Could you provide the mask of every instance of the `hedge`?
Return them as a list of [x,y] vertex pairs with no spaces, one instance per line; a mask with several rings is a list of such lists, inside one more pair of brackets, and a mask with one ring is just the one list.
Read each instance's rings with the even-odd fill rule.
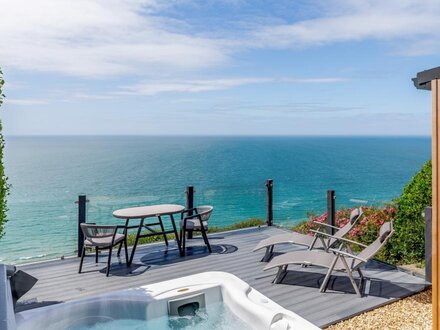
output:
[[[9,190],[9,186],[7,182],[7,178],[5,174],[3,161],[4,143],[4,139],[2,133],[2,124],[0,120],[0,239],[4,234],[4,227],[7,220],[6,216],[7,210],[7,197]],[[2,91],[4,84],[3,74],[0,68],[0,106],[2,105],[4,97],[5,97]]]
[[396,220],[394,222],[395,234],[386,249],[387,260],[393,263],[407,264],[423,262],[425,250],[424,247],[425,242],[424,235],[425,221],[423,215],[425,207],[432,205],[432,174],[431,161],[428,161],[423,167],[404,188],[401,196],[397,202],[398,207]]

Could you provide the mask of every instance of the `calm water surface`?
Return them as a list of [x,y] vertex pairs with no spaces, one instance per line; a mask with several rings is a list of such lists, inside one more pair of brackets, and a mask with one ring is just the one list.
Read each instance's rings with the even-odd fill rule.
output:
[[216,208],[211,219],[213,225],[222,226],[253,217],[265,218],[265,179],[274,178],[274,215],[276,222],[290,225],[304,218],[309,210],[319,212],[325,209],[326,189],[336,189],[338,205],[353,206],[363,201],[369,204],[386,202],[399,195],[403,187],[430,157],[430,138],[391,138],[257,137],[237,138],[227,137],[7,137],[6,142],[6,169],[12,188],[9,200],[9,220],[4,238],[0,242],[0,259],[9,262],[26,262],[72,254],[76,247],[76,199],[78,194],[85,193],[90,200],[88,207],[88,221],[100,223],[121,223],[110,215],[113,210],[124,207],[162,203],[185,203],[184,189],[188,185],[195,185],[197,204],[211,204]]

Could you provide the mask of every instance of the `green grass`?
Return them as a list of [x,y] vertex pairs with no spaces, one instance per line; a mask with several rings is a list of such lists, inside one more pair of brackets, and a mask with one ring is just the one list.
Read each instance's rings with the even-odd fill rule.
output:
[[[264,225],[265,221],[255,218],[250,219],[222,227],[209,227],[208,233],[214,233],[227,231],[240,229],[259,226]],[[146,237],[139,240],[138,244],[145,244],[163,241],[164,240],[163,236],[153,236],[149,237]],[[130,246],[134,245],[136,234],[134,233],[130,233],[127,238],[128,245]],[[168,240],[174,240],[175,236],[174,234],[168,234],[167,237]]]

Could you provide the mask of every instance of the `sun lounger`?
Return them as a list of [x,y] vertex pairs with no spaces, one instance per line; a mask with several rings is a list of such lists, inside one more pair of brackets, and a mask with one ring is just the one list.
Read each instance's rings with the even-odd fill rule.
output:
[[[266,252],[261,261],[269,261],[273,254],[274,246],[280,244],[285,244],[287,243],[308,246],[309,250],[316,249],[323,249],[327,251],[336,242],[338,238],[345,236],[356,224],[363,214],[362,208],[356,208],[351,213],[349,222],[342,228],[335,227],[325,223],[315,222],[321,230],[311,230],[314,234],[313,236],[294,232],[273,236],[263,240],[252,250],[255,251],[266,248]],[[338,230],[333,236],[328,237],[324,231],[326,227]]]
[[[377,238],[374,242],[367,246],[363,244],[344,238],[337,239],[341,244],[338,249],[334,248],[330,248],[328,252],[315,250],[311,251],[297,251],[284,254],[273,258],[264,269],[266,271],[278,267],[278,271],[273,283],[279,283],[283,280],[287,273],[287,267],[292,264],[319,266],[329,269],[320,288],[320,292],[324,292],[327,288],[328,283],[333,271],[339,271],[346,272],[357,295],[361,297],[360,287],[358,287],[353,277],[353,272],[358,271],[362,283],[364,279],[360,267],[374,257],[387,242],[394,232],[392,222],[387,222],[382,225]],[[348,245],[355,243],[364,248],[358,255],[342,250],[344,244]]]

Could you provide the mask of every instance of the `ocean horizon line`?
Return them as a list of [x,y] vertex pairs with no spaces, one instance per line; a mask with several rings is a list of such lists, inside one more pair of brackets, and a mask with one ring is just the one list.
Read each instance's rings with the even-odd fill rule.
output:
[[5,134],[4,138],[25,137],[96,137],[181,137],[185,138],[186,137],[190,138],[194,137],[219,138],[275,138],[288,138],[286,137],[295,138],[431,138],[431,135],[351,135],[347,134],[335,135],[296,135],[282,135],[284,134],[276,135],[272,134],[248,135],[232,135],[223,134],[225,135],[189,134]]

